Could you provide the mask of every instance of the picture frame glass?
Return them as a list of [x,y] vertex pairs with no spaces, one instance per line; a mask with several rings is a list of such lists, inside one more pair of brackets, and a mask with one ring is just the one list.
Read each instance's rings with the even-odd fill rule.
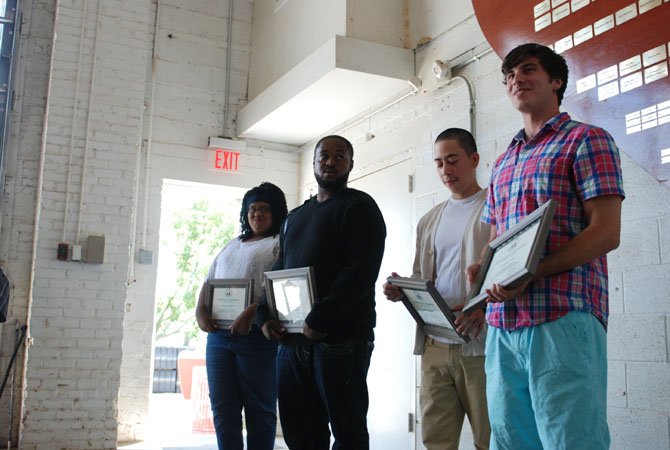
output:
[[265,272],[265,285],[268,304],[272,316],[281,323],[286,330],[291,333],[301,333],[306,318],[311,311],[315,296],[315,280],[312,266],[297,268]]
[[540,217],[510,239],[504,242],[494,250],[490,265],[478,294],[481,294],[496,282],[510,278],[520,271],[526,269],[540,225]]
[[299,277],[294,277],[273,281],[273,286],[275,301],[275,305],[278,315],[279,322],[288,322],[294,324],[303,324],[305,318],[311,310],[311,306],[308,279]]
[[492,287],[496,283],[508,288],[529,279],[534,275],[541,257],[546,246],[547,239],[557,204],[556,200],[550,199],[544,203],[488,244],[477,275],[469,296],[470,298],[463,307],[463,312],[468,314],[475,308],[485,306],[487,297],[486,290]]
[[206,300],[206,306],[212,320],[216,324],[218,328],[224,328],[231,325],[238,316],[250,305],[252,293],[253,284],[251,279],[211,279],[207,281],[208,289]]
[[402,290],[405,296],[415,309],[425,323],[448,329],[453,329],[452,325],[439,307],[435,302],[429,292],[422,290],[418,290],[406,288]]
[[222,286],[214,286],[212,294],[212,303],[211,316],[214,321],[234,321],[237,317],[245,308],[247,293],[246,287]]
[[392,276],[387,278],[387,282],[399,288],[403,295],[401,301],[425,334],[451,340],[457,342],[469,342],[469,336],[457,332],[456,316],[445,300],[436,289],[433,281],[425,279],[408,278]]

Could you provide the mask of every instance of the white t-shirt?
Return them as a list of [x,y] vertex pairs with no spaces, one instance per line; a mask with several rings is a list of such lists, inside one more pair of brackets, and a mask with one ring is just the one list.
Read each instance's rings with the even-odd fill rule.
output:
[[253,290],[252,301],[256,302],[264,292],[264,272],[271,270],[273,264],[277,257],[279,249],[279,236],[271,236],[255,241],[243,242],[237,238],[231,240],[215,258],[208,273],[208,279],[240,279],[253,278]]
[[[461,289],[464,275],[461,261],[463,242],[463,237],[469,219],[477,207],[478,193],[464,199],[450,198],[442,211],[437,227],[434,241],[435,245],[435,260],[436,276],[435,285],[437,290],[445,300],[448,306],[452,308],[463,303],[464,294]],[[446,343],[461,343],[440,337],[430,336],[438,341]]]

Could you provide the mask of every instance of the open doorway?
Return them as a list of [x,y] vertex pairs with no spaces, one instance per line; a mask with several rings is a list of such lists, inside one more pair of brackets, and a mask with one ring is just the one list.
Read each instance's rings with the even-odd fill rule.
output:
[[206,336],[198,330],[194,316],[195,300],[214,256],[233,238],[239,234],[239,213],[242,199],[246,189],[165,179],[163,184],[161,208],[159,255],[157,266],[155,333],[155,346],[196,347]]
[[206,334],[197,328],[194,311],[200,288],[213,259],[225,244],[239,234],[239,214],[242,198],[247,189],[165,179],[162,188],[161,212],[155,300],[153,386],[149,399],[148,435],[150,439],[141,448],[181,448],[216,449],[216,439],[214,434],[204,372]]

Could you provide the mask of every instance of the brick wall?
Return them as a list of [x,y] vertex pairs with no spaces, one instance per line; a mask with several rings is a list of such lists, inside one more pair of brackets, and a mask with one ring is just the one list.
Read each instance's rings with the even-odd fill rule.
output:
[[[14,327],[16,323],[25,324],[27,311],[27,301],[30,282],[36,187],[36,172],[40,155],[41,135],[43,131],[54,17],[54,1],[27,0],[22,6],[24,24],[21,28],[16,55],[21,62],[16,66],[15,105],[10,114],[6,159],[6,180],[2,208],[2,237],[0,241],[0,257],[3,262],[3,269],[12,283],[11,297],[7,323],[2,326],[1,353],[0,367],[7,367],[14,343]],[[12,429],[13,437],[17,436],[20,414],[23,350],[16,361],[19,377],[15,381],[15,397]],[[0,441],[7,442],[10,412],[10,384],[0,403]]]
[[[89,2],[83,31],[81,27],[84,1],[60,1],[55,16],[55,39],[53,48],[43,170],[35,175],[43,178],[42,190],[38,194],[37,251],[35,257],[35,278],[29,327],[33,339],[27,355],[21,448],[116,448],[116,422],[128,261],[129,231],[131,216],[141,109],[144,90],[147,33],[153,20],[151,2],[147,1]],[[65,242],[76,243],[78,216],[82,214],[80,243],[88,235],[105,235],[105,263],[98,265],[56,261],[53,254],[63,229],[64,203],[70,201]],[[71,129],[80,34],[84,32],[77,121]],[[69,147],[68,143],[74,131],[71,196],[66,199]],[[83,196],[83,209],[79,209],[78,200]],[[91,109],[87,100],[92,88]],[[84,147],[88,138],[87,157]],[[86,178],[80,190],[81,177]],[[86,129],[87,118],[91,127]]]

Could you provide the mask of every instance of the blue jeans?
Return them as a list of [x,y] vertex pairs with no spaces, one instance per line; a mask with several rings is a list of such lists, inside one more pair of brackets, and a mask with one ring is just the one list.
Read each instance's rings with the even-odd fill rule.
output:
[[329,448],[330,439],[329,422],[334,438],[333,450],[369,450],[369,437],[367,428],[368,394],[366,379],[374,344],[366,339],[361,339],[335,344],[320,342],[311,345],[291,347],[280,345],[277,360],[277,369],[280,417],[285,441],[291,450],[325,450]]
[[276,428],[276,343],[267,341],[257,326],[253,326],[250,334],[246,336],[233,335],[226,329],[208,335],[206,351],[206,365],[212,411],[219,450],[243,450],[241,411],[244,407],[247,433],[247,450],[269,450],[274,448]]
[[485,362],[489,416],[491,427],[490,450],[531,450],[540,449],[563,450],[605,450],[609,448],[610,440],[606,417],[607,370],[606,347],[606,334],[603,326],[595,316],[585,312],[572,311],[562,318],[536,326],[510,331],[489,327],[487,338]]

